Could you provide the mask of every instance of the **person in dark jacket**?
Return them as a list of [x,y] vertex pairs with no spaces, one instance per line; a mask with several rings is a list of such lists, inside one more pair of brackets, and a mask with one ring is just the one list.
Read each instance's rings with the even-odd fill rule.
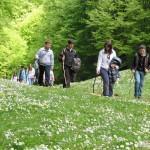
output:
[[140,46],[137,53],[135,54],[132,66],[132,72],[134,73],[135,81],[135,90],[134,94],[135,98],[139,98],[137,99],[141,98],[142,94],[142,90],[144,81],[144,77],[147,72],[149,72],[149,68],[150,64],[149,54],[146,51],[146,46],[144,45],[140,45]]
[[73,70],[72,69],[73,59],[77,57],[77,54],[75,50],[74,49],[74,42],[72,40],[68,40],[68,44],[66,48],[64,48],[60,55],[59,59],[62,63],[64,76],[63,87],[63,88],[67,88],[70,87],[70,82],[74,82],[76,78],[76,72]]

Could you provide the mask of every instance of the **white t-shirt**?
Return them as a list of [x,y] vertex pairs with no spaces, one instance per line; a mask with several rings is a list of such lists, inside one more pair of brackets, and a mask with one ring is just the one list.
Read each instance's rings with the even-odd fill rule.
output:
[[34,78],[35,74],[35,69],[33,67],[31,71],[30,69],[28,72],[28,78],[30,79]]
[[107,70],[109,69],[109,65],[111,61],[115,56],[116,58],[116,54],[115,50],[112,50],[112,54],[111,52],[110,57],[107,53],[106,54],[104,49],[103,48],[99,53],[97,65],[97,73],[100,72],[100,69],[103,68]]

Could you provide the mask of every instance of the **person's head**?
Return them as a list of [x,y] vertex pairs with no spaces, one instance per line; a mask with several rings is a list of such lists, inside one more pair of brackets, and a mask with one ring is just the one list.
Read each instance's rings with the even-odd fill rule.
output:
[[107,40],[109,41],[106,41],[104,45],[105,53],[107,53],[111,54],[112,52],[112,44],[111,40]]
[[72,49],[73,47],[74,49],[74,44],[73,40],[69,39],[68,42],[68,48]]
[[114,63],[112,63],[111,66],[112,70],[113,69],[117,68],[118,65]]
[[28,69],[31,70],[32,70],[32,64],[30,64]]
[[13,76],[16,76],[18,74],[15,72],[14,71]]
[[24,69],[24,66],[19,67],[22,69]]
[[49,50],[47,49],[51,48],[51,42],[49,41],[45,41],[45,49]]
[[138,53],[142,56],[145,56],[146,54],[146,46],[144,45],[140,45],[138,49]]

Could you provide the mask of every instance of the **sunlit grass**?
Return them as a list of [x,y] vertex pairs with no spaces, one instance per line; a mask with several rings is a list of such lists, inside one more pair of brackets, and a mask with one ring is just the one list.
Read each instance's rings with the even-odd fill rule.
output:
[[33,86],[31,87],[24,85],[9,82],[5,80],[1,80],[0,91],[0,149],[38,149],[42,150],[51,149],[71,149],[76,150],[89,149],[93,149],[97,150],[102,149],[112,149],[117,150],[124,149],[128,150],[133,149],[139,149],[142,147],[147,146],[150,141],[150,96],[149,92],[150,84],[149,85],[150,75],[146,76],[145,86],[142,100],[138,101],[133,98],[133,80],[131,80],[131,74],[128,70],[122,73],[120,82],[115,88],[115,92],[119,96],[111,98],[105,98],[98,95],[102,92],[101,84],[99,87],[98,83],[100,78],[97,78],[95,89],[96,89],[95,95],[92,95],[92,89],[93,79],[83,82],[72,84],[72,88],[63,90],[61,85],[51,88],[45,88]]

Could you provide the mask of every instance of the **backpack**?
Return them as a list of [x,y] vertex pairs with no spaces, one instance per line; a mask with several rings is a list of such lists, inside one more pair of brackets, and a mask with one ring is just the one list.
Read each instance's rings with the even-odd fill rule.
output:
[[77,57],[73,59],[72,67],[71,68],[74,72],[78,72],[80,70],[81,66],[81,59],[78,57]]

